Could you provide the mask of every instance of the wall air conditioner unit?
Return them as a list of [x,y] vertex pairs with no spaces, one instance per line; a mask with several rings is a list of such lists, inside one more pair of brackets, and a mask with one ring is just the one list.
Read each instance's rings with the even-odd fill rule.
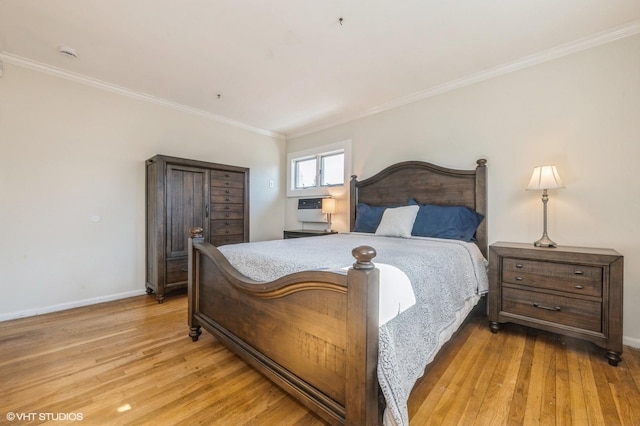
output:
[[328,223],[327,214],[322,213],[322,198],[308,198],[306,199],[299,199],[298,202],[297,217],[298,221],[302,222],[319,223]]

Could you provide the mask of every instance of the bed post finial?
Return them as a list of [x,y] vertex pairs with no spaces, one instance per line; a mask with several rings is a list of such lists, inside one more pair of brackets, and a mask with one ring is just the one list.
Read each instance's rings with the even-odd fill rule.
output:
[[203,228],[201,227],[193,227],[189,230],[192,239],[202,239],[203,237]]
[[372,269],[376,266],[370,261],[377,255],[376,251],[373,247],[367,246],[358,246],[352,250],[352,256],[357,260],[353,265],[353,269],[365,270]]
[[477,162],[478,167],[486,167],[487,160],[485,159],[478,159]]

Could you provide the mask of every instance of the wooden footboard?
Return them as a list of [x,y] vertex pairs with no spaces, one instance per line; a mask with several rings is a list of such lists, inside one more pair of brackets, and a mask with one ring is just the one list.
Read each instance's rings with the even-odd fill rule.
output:
[[357,262],[346,272],[310,271],[289,275],[269,283],[258,283],[240,274],[213,245],[203,242],[202,228],[192,228],[189,244],[188,318],[191,338],[196,341],[203,327],[239,356],[313,411],[332,424],[365,425],[380,424],[379,390],[376,371],[378,351],[378,271],[371,262],[375,255],[375,249],[366,246],[355,248],[352,253]]

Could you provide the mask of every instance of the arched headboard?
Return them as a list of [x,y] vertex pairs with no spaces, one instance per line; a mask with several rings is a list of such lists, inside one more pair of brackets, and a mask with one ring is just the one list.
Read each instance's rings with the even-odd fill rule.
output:
[[476,232],[475,240],[486,259],[488,252],[487,213],[487,168],[485,159],[478,159],[476,168],[471,170],[461,170],[451,169],[420,161],[409,161],[397,163],[386,168],[372,177],[359,181],[356,176],[352,176],[350,186],[350,230],[355,230],[356,210],[356,204],[361,203],[381,206],[406,205],[409,199],[414,198],[419,204],[462,205],[473,209],[485,217]]

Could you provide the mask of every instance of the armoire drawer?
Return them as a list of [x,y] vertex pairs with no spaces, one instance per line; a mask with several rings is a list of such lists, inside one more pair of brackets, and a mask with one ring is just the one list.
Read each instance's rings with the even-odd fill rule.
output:
[[212,187],[240,188],[244,188],[245,175],[242,173],[233,172],[229,171],[213,170],[211,173],[211,178],[210,182]]
[[219,220],[215,219],[211,221],[211,233],[212,237],[216,236],[235,235],[244,235],[244,220],[240,219],[240,220],[231,219],[227,220]]
[[234,235],[215,236],[211,238],[211,243],[216,246],[220,246],[228,244],[233,244],[245,242],[244,236],[239,234]]
[[213,205],[217,203],[221,204],[230,203],[244,203],[245,192],[241,189],[237,188],[213,188],[213,186],[210,190],[210,199]]
[[186,282],[188,275],[188,260],[185,256],[185,258],[172,259],[168,259],[166,262],[167,267],[166,268],[166,283],[168,284],[180,282]]
[[211,215],[212,219],[218,219],[222,220],[233,219],[244,219],[244,204],[238,204],[226,203],[222,204],[218,203],[219,204],[213,204],[212,211]]

